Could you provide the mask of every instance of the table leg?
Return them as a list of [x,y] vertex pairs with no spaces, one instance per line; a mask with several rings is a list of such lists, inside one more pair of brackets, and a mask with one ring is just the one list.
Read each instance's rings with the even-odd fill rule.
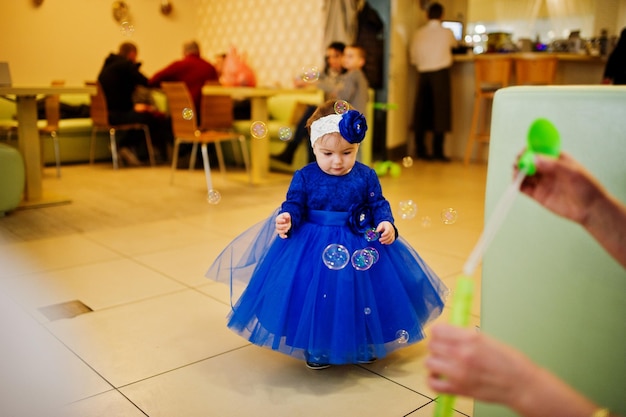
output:
[[[269,162],[270,155],[269,138],[258,139],[253,137],[251,139],[251,161],[252,183],[255,184],[260,184],[268,177],[270,160]],[[253,97],[251,100],[251,117],[253,122],[260,121],[267,124],[268,120],[267,97]]]
[[40,200],[42,196],[42,176],[41,147],[38,128],[37,127],[37,108],[35,96],[18,96],[17,101],[18,134],[19,140],[19,148],[24,158],[26,174],[26,183],[24,197],[26,201]]
[[32,208],[71,203],[68,198],[60,196],[44,195],[42,187],[42,160],[41,145],[39,133],[37,126],[37,111],[36,96],[17,96],[17,108],[18,130],[19,149],[24,159],[26,180],[24,196],[20,207],[25,208]]

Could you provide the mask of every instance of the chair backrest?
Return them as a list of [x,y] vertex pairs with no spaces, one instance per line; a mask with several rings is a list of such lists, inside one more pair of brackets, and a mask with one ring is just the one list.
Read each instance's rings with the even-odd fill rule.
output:
[[201,103],[201,123],[200,130],[215,130],[232,129],[234,120],[233,111],[233,98],[229,95],[203,95]]
[[90,116],[94,127],[98,127],[105,128],[109,126],[108,112],[106,100],[103,90],[99,82],[86,82],[86,85],[95,86],[96,88],[96,94],[90,96]]
[[550,85],[554,83],[558,59],[556,57],[548,55],[544,56],[538,56],[536,55],[532,57],[517,57],[515,60],[515,81],[517,85]]
[[192,138],[198,135],[197,118],[193,101],[186,85],[184,82],[162,82],[161,87],[166,97],[170,114],[174,136],[178,138]]
[[[45,112],[47,123],[47,129],[58,130],[60,118],[60,94],[52,94],[46,96],[45,101]],[[65,85],[65,80],[53,80],[51,84],[53,86],[61,86]]]
[[508,56],[501,54],[483,54],[475,56],[474,60],[475,76],[475,88],[477,93],[484,91],[493,91],[499,88],[509,86],[513,63],[513,60]]

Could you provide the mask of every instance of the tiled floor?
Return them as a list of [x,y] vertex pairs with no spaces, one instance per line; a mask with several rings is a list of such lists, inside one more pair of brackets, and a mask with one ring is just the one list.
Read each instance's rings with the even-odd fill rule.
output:
[[[323,371],[312,371],[290,357],[251,345],[224,327],[229,307],[228,287],[202,277],[216,255],[236,234],[265,217],[282,201],[291,176],[273,173],[265,186],[251,187],[243,183],[242,173],[231,173],[226,181],[214,172],[214,184],[223,197],[218,205],[207,204],[203,171],[177,171],[174,185],[170,187],[167,167],[112,170],[109,164],[64,166],[61,179],[55,178],[51,167],[43,172],[46,194],[70,197],[71,204],[16,211],[0,220],[0,401],[1,415],[19,415],[10,405],[43,417],[52,404],[70,403],[61,415],[116,417],[273,416],[432,416],[436,395],[425,385],[425,343],[413,345],[371,365],[333,367]],[[486,166],[417,162],[396,178],[382,177],[383,191],[397,214],[400,201],[411,199],[419,205],[414,219],[396,221],[400,231],[453,291],[456,279],[482,228]],[[50,319],[44,307],[78,300],[93,310],[72,318]],[[459,213],[456,223],[445,226],[440,219],[441,209],[452,207]],[[455,416],[472,415],[472,401],[459,397]],[[479,299],[474,302],[472,322],[479,324]]]

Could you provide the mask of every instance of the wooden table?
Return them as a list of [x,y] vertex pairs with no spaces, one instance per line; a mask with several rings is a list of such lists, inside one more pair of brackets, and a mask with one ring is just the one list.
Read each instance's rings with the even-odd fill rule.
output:
[[[203,87],[202,92],[205,95],[222,95],[226,94],[231,96],[235,99],[251,99],[251,118],[253,122],[259,121],[267,124],[269,118],[267,100],[270,96],[288,94],[300,94],[309,92],[312,94],[319,94],[319,90],[312,88],[282,88],[260,87],[226,87],[217,85],[208,85]],[[253,184],[261,184],[268,177],[270,162],[270,150],[268,139],[258,139],[252,138],[251,143],[251,171]]]
[[37,96],[55,94],[96,94],[96,87],[44,86],[39,87],[0,87],[0,96],[15,99],[17,106],[17,112],[19,149],[24,158],[26,174],[26,182],[23,205],[28,207],[55,204],[62,202],[57,198],[44,198],[42,187],[42,168],[40,139],[37,124]]

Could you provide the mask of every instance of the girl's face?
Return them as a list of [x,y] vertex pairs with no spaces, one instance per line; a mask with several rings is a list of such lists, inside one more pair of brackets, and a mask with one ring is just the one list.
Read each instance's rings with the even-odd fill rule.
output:
[[326,59],[328,64],[328,68],[336,72],[341,72],[342,68],[342,61],[343,53],[338,50],[332,48],[328,48],[326,52]]
[[318,165],[322,171],[330,175],[340,176],[348,174],[355,164],[358,150],[359,144],[352,144],[348,142],[337,132],[333,132],[325,135],[318,139],[314,145],[313,150]]

